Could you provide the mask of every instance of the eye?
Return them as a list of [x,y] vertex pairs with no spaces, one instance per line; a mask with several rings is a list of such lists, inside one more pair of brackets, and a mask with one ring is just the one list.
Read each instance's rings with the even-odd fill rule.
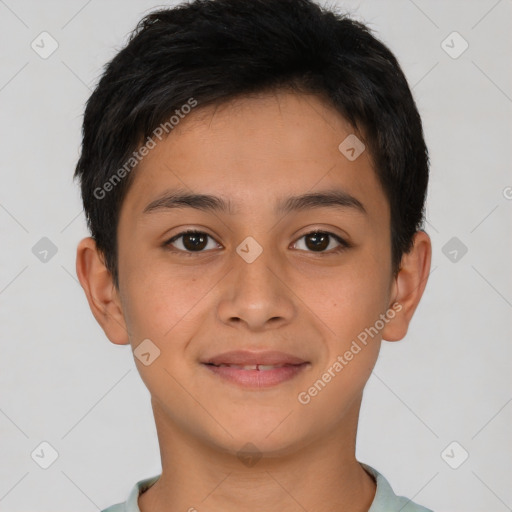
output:
[[[204,252],[208,247],[208,239],[214,240],[211,236],[204,232],[196,230],[187,230],[176,235],[162,244],[163,246],[177,252],[188,254]],[[298,240],[306,239],[305,249],[299,248],[301,250],[320,253],[329,252],[338,253],[352,246],[339,236],[329,232],[317,230],[308,233],[299,238]],[[213,243],[210,249],[218,248],[219,244]],[[334,248],[331,246],[333,241],[339,243],[337,248],[334,243]],[[295,242],[294,246],[298,244],[300,242]],[[330,251],[325,250],[330,248]]]
[[[164,247],[172,246],[177,240],[178,242],[177,247],[173,246],[178,251],[187,253],[200,252],[204,252],[204,250],[208,245],[208,239],[214,240],[211,236],[206,233],[195,230],[187,230],[176,235],[163,243]],[[212,248],[217,248],[219,245],[214,243]]]
[[[304,235],[297,240],[306,239],[305,245],[308,252],[317,252],[321,253],[326,252],[332,252],[337,253],[345,250],[351,246],[350,244],[340,237],[332,233],[323,231],[313,231]],[[334,239],[338,244],[338,247],[332,248],[331,243]],[[331,247],[330,251],[324,250]],[[297,245],[298,241],[294,244]]]

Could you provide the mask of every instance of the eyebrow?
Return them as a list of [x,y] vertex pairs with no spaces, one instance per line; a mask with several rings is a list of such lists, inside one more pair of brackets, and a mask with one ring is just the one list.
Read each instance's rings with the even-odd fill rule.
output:
[[[275,214],[282,214],[315,208],[353,209],[367,216],[367,211],[359,200],[345,191],[338,189],[330,189],[328,190],[289,197],[279,201],[275,209]],[[143,213],[148,214],[154,212],[186,207],[208,212],[220,212],[232,215],[236,213],[232,202],[214,195],[189,193],[179,190],[171,190],[166,192],[161,196],[152,201],[144,208]]]

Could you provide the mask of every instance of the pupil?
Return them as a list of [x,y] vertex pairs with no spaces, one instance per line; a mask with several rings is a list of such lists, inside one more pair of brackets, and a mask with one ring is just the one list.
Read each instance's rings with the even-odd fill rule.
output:
[[[183,236],[183,242],[186,249],[191,251],[203,249],[206,245],[207,237],[199,233],[188,233]],[[318,250],[323,250],[328,247],[329,235],[319,232],[310,234],[306,238],[306,244],[309,249]]]
[[196,233],[188,233],[183,236],[183,243],[187,250],[199,250],[205,248],[206,244],[207,237],[202,234]]
[[[311,249],[318,249],[322,250],[328,247],[328,240],[329,236],[326,234],[317,232],[309,235],[306,238],[306,245]],[[308,243],[309,240],[313,241],[312,245]]]

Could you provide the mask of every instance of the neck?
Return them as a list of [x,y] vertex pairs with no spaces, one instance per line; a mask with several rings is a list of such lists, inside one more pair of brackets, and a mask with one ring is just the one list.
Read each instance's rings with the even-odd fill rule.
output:
[[338,510],[349,512],[367,512],[375,496],[376,486],[373,478],[364,470],[355,457],[355,442],[360,403],[360,399],[345,418],[343,426],[297,450],[290,450],[286,455],[260,458],[243,464],[237,456],[207,445],[170,422],[158,404],[153,403],[162,461],[162,473],[158,481],[139,497],[138,501],[141,512],[173,512],[177,511],[240,512],[272,511],[289,512],[307,511],[323,512]]

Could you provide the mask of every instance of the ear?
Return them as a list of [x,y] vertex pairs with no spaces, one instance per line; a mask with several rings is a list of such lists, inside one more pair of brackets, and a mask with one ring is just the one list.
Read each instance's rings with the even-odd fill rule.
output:
[[431,263],[431,241],[426,232],[420,230],[415,233],[413,240],[413,246],[410,251],[402,256],[400,268],[392,288],[392,295],[393,299],[389,307],[395,311],[395,315],[385,326],[382,331],[382,338],[387,341],[398,341],[404,338],[407,333],[409,324],[423,294],[429,276]]
[[81,285],[85,292],[91,311],[111,342],[115,344],[129,344],[129,338],[118,292],[114,285],[112,277],[105,265],[103,255],[98,251],[95,241],[91,236],[80,240],[77,248],[76,263],[76,271]]

